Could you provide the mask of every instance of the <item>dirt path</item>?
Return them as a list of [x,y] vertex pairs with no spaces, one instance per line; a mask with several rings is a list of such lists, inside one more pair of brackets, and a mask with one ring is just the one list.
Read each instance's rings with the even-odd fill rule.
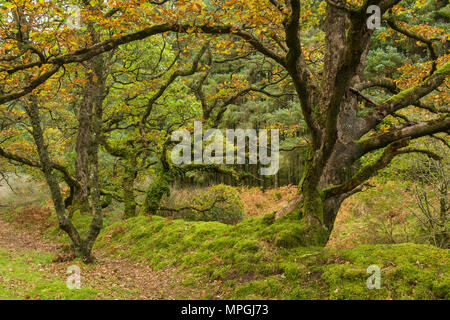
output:
[[[173,269],[153,270],[147,265],[123,259],[107,257],[102,251],[95,251],[96,263],[89,265],[75,263],[80,267],[82,286],[100,291],[98,299],[202,299],[202,292],[182,285],[182,274]],[[26,254],[26,252],[35,251],[42,253],[50,253],[57,254],[62,246],[42,239],[38,232],[22,228],[14,223],[3,221],[0,216],[0,248],[7,248],[16,254]],[[67,261],[58,262],[54,261],[44,267],[41,274],[58,276],[63,282],[67,277],[67,268],[75,262]]]
[[55,253],[60,246],[60,245],[47,242],[41,240],[37,232],[25,230],[21,230],[12,223],[1,220],[0,216],[0,247],[4,247],[14,251],[34,250],[43,252],[48,253]]

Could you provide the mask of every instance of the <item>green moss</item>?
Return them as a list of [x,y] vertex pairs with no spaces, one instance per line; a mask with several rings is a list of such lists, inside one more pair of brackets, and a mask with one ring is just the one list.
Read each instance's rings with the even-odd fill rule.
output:
[[437,74],[450,75],[450,62],[446,62],[445,64],[436,70],[435,74]]
[[[441,298],[449,284],[448,279],[442,276],[448,271],[449,250],[438,249],[430,246],[411,244],[401,244],[397,245],[367,245],[348,250],[342,250],[338,259],[346,262],[330,264],[324,271],[323,278],[329,289],[330,298],[345,299],[383,299],[387,298],[398,299],[430,299]],[[380,267],[381,273],[381,288],[370,290],[364,285],[370,275],[365,273],[369,265],[376,265]]]
[[418,85],[415,86],[407,89],[406,89],[391,97],[385,101],[383,102],[385,103],[393,101],[398,101],[403,99],[412,93],[416,89]]
[[42,265],[46,265],[50,263],[54,256],[50,254],[44,254],[37,252],[14,252],[4,248],[0,248],[0,272],[2,280],[0,283],[0,295],[2,299],[27,299],[31,298],[48,299],[96,299],[101,291],[84,288],[73,290],[69,289],[64,281],[42,268]]
[[158,209],[160,205],[161,200],[163,196],[170,193],[170,183],[173,178],[170,172],[163,172],[157,176],[150,184],[148,188],[142,209],[141,214],[155,214]]
[[280,294],[283,289],[279,282],[275,279],[270,278],[263,280],[250,282],[238,288],[234,293],[237,299],[261,299],[262,297],[269,298],[274,298]]
[[295,280],[300,279],[304,277],[306,273],[306,268],[304,265],[295,263],[287,263],[282,266],[283,272],[283,273],[288,280]]
[[[117,222],[110,226],[101,234],[97,245],[111,252],[139,261],[145,261],[156,269],[168,266],[175,267],[186,276],[183,285],[198,288],[200,282],[205,286],[219,279],[229,290],[223,298],[234,299],[426,299],[447,299],[448,284],[449,250],[438,249],[430,246],[409,244],[391,245],[368,245],[346,250],[335,250],[316,247],[302,247],[302,223],[295,219],[278,219],[271,225],[263,224],[263,218],[251,218],[233,226],[215,222],[201,222],[177,220],[169,221],[162,217],[154,216],[150,219],[144,216],[140,216],[123,221]],[[367,278],[371,275],[366,272],[368,266],[374,264],[381,267],[381,290],[369,290],[366,285]]]
[[448,273],[444,275],[442,275],[432,282],[432,291],[435,296],[441,299],[445,299],[449,300],[450,298],[450,277]]
[[[423,84],[421,82],[420,84],[402,91],[388,99],[383,103],[385,103],[393,101],[398,101],[403,99],[408,96],[413,92],[420,86]],[[450,75],[450,62],[446,62],[446,63],[435,71],[434,75]],[[427,82],[427,79],[423,80]]]
[[272,224],[275,222],[275,214],[273,213],[269,213],[271,214],[267,214],[263,216],[262,222],[267,225],[271,225]]
[[284,230],[279,233],[276,237],[274,244],[275,246],[285,248],[295,248],[293,247],[304,245],[304,239],[302,238],[303,230],[302,228],[298,227],[293,227],[292,229]]
[[237,249],[241,252],[255,252],[259,251],[260,247],[260,243],[259,241],[251,240],[242,240],[237,243]]
[[441,8],[440,10],[436,11],[441,15],[447,18],[448,19],[450,19],[450,5],[445,6],[447,7]]

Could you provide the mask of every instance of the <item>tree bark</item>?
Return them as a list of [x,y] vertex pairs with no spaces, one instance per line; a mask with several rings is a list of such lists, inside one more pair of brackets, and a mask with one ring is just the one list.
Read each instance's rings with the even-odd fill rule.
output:
[[123,187],[124,211],[124,219],[136,216],[136,202],[134,192],[134,184],[137,174],[137,160],[135,155],[131,155],[129,160],[128,158],[125,165],[125,170],[123,180],[122,179]]
[[90,250],[86,247],[86,243],[81,238],[78,232],[66,213],[61,191],[56,177],[54,174],[47,147],[44,140],[44,136],[41,124],[37,99],[34,95],[30,97],[30,102],[26,107],[26,111],[30,119],[32,127],[32,135],[37,148],[39,158],[46,181],[49,187],[59,224],[60,229],[64,231],[68,234],[72,248],[73,248],[76,256],[90,260]]
[[75,188],[73,203],[73,210],[79,210],[82,212],[90,212],[89,197],[89,149],[91,141],[92,117],[93,106],[96,88],[95,84],[90,76],[88,81],[88,82],[83,91],[83,98],[79,107],[76,146],[75,174],[79,187]]

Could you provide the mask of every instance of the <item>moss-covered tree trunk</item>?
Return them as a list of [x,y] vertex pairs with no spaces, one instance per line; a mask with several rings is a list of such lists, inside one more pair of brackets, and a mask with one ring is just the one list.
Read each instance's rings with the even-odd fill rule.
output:
[[[417,151],[412,148],[407,148],[409,140],[444,130],[448,130],[450,123],[448,117],[401,127],[363,139],[370,132],[375,129],[389,115],[416,102],[422,97],[436,89],[450,72],[450,64],[447,63],[413,88],[402,91],[389,81],[368,81],[364,79],[364,70],[373,30],[368,29],[366,23],[366,10],[370,2],[366,2],[352,14],[348,14],[338,6],[345,6],[345,1],[341,0],[336,1],[336,5],[327,5],[324,27],[325,35],[324,66],[320,81],[316,81],[307,65],[302,49],[300,34],[300,3],[294,0],[289,2],[290,13],[284,24],[288,51],[285,57],[271,56],[276,60],[289,72],[297,93],[309,134],[309,152],[299,190],[303,196],[303,202],[294,210],[301,212],[301,229],[305,245],[324,245],[332,231],[336,216],[343,200],[360,189],[364,182],[390,162],[395,155]],[[396,95],[378,105],[363,95],[360,91],[375,86],[385,87]],[[368,153],[380,149],[381,155],[376,159],[355,171],[355,165],[361,157]],[[395,2],[384,2],[379,4],[383,15]],[[359,104],[364,104],[368,114],[360,114],[361,108]]]
[[136,170],[137,163],[135,155],[131,155],[129,159],[128,158],[126,162],[124,175],[122,180],[123,190],[124,210],[124,214],[123,218],[125,219],[136,216],[136,206],[137,206],[134,193],[134,184],[137,174],[137,168]]
[[95,98],[96,84],[91,81],[86,82],[83,92],[83,96],[78,111],[78,122],[76,143],[75,176],[78,183],[74,191],[74,196],[72,201],[71,216],[76,210],[84,213],[90,212],[89,195],[89,148],[91,143],[93,110],[94,100]]
[[[32,133],[38,153],[41,167],[50,190],[60,228],[68,234],[72,248],[76,256],[87,262],[92,261],[92,248],[103,226],[102,206],[100,198],[99,169],[99,159],[98,152],[102,129],[103,101],[105,97],[105,84],[106,76],[104,72],[104,61],[102,56],[96,56],[86,64],[90,68],[87,72],[87,85],[84,89],[84,94],[80,127],[78,128],[81,133],[77,142],[78,184],[74,184],[74,199],[77,209],[91,211],[89,203],[89,195],[91,200],[93,215],[86,237],[82,238],[70,218],[66,213],[65,206],[58,181],[53,171],[53,166],[44,137],[44,131],[41,122],[37,95],[31,95],[29,104],[25,107],[32,126]],[[93,44],[98,42],[96,33],[92,24],[88,25]]]
[[[89,161],[91,165],[90,170],[90,176],[89,183],[91,187],[90,193],[90,197],[92,205],[92,211],[93,215],[88,232],[84,241],[85,250],[89,253],[89,257],[95,242],[103,226],[103,220],[99,171],[99,147],[102,135],[103,117],[103,103],[105,96],[105,88],[106,76],[104,72],[104,60],[102,56],[97,56],[90,61],[89,66],[93,69],[93,74],[89,74],[89,78],[88,81],[93,84],[92,91],[93,110],[92,125],[92,132],[89,147]],[[96,35],[92,29],[91,33],[96,41]]]
[[172,180],[170,173],[170,171],[166,171],[164,170],[157,176],[152,180],[147,190],[147,193],[143,205],[141,209],[141,214],[150,215],[156,214],[160,206],[161,201],[164,195],[170,195],[170,184]]
[[30,102],[26,108],[32,127],[32,135],[34,139],[43,173],[50,190],[51,197],[53,201],[60,229],[66,232],[70,240],[70,243],[74,251],[76,256],[82,258],[87,261],[91,261],[91,251],[92,247],[88,247],[86,242],[80,236],[77,230],[70,219],[66,214],[65,208],[61,191],[57,178],[54,173],[47,146],[44,139],[44,134],[41,125],[38,102],[36,96],[30,96]]

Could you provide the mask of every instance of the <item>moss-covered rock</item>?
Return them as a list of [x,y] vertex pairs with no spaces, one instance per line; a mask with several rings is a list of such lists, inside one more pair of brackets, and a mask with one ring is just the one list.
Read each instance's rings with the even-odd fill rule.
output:
[[286,230],[281,231],[276,237],[274,243],[275,246],[285,248],[293,248],[299,246],[304,245],[304,239],[302,238],[302,234],[303,230],[299,227],[294,227],[294,228]]
[[243,203],[236,188],[222,184],[209,187],[205,190],[200,192],[187,201],[183,199],[183,202],[175,204],[176,211],[167,210],[167,214],[163,209],[159,214],[165,216],[169,215],[175,218],[179,218],[192,221],[218,221],[227,224],[236,224],[242,220],[245,212]]

